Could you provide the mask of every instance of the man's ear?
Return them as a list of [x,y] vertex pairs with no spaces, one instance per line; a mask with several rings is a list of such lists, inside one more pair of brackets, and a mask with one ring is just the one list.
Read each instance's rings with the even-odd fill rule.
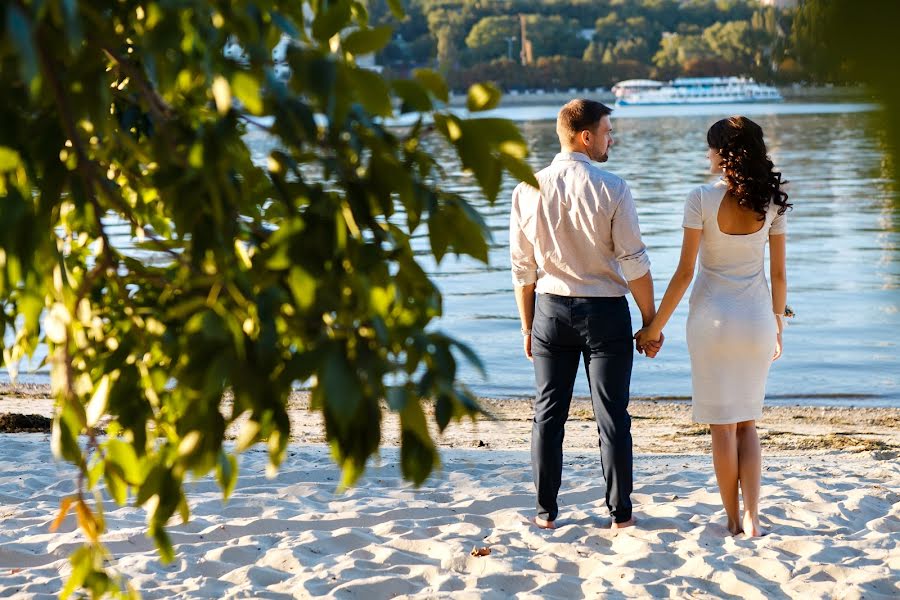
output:
[[591,136],[591,132],[588,130],[582,130],[578,135],[579,141],[586,147],[590,147]]

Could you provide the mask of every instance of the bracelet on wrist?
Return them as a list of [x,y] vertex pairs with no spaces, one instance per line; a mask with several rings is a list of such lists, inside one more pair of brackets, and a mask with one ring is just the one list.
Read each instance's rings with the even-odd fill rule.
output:
[[532,335],[532,329],[530,328],[523,328],[522,327],[521,332],[523,336],[528,336]]

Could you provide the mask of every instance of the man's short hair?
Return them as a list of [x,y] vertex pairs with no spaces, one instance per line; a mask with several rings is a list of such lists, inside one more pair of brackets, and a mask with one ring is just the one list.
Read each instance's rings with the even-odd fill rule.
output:
[[600,102],[584,99],[573,99],[563,106],[558,115],[557,122],[557,133],[562,141],[573,142],[577,135],[582,131],[595,129],[603,117],[611,114],[612,109]]

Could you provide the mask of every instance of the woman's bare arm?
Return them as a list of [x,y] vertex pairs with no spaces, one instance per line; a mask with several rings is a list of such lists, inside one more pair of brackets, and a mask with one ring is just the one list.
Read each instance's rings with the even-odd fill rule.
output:
[[776,349],[772,360],[776,360],[781,356],[783,349],[782,335],[783,331],[783,322],[786,305],[787,284],[786,273],[786,234],[781,234],[769,235],[770,273],[773,313],[775,312],[778,329]]
[[644,341],[654,341],[659,339],[663,329],[679,304],[685,292],[693,279],[697,257],[701,240],[702,230],[685,227],[682,248],[679,263],[672,277],[656,314],[651,324],[639,333],[638,343],[642,346]]

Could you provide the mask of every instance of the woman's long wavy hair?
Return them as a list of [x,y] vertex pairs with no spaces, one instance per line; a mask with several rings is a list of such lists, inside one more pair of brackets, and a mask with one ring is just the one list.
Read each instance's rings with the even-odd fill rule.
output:
[[759,214],[759,220],[764,220],[771,201],[779,206],[778,213],[780,215],[793,205],[787,202],[788,195],[780,188],[787,182],[782,179],[781,173],[774,170],[774,164],[768,156],[762,130],[758,124],[743,116],[735,116],[718,121],[711,126],[707,134],[708,145],[720,154],[724,171],[724,179],[731,193],[742,207],[752,210]]

